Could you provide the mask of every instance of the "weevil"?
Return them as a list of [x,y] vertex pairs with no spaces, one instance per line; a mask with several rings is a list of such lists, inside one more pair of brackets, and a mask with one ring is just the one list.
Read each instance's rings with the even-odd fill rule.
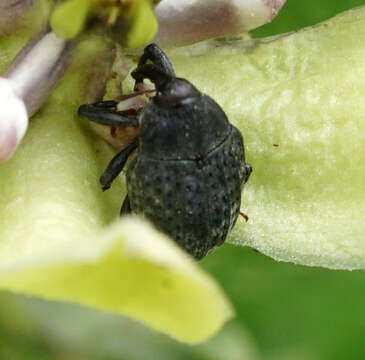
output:
[[100,178],[100,182],[104,190],[109,188],[113,181],[123,169],[130,155],[137,149],[137,154],[131,162],[126,172],[127,193],[121,208],[121,215],[132,213],[140,214],[151,220],[156,227],[173,238],[180,246],[197,259],[203,258],[208,252],[222,244],[233,227],[240,212],[241,192],[253,169],[245,160],[243,137],[238,129],[229,122],[227,116],[218,104],[208,96],[202,93],[186,79],[176,77],[172,64],[164,52],[156,44],[150,44],[145,48],[136,68],[131,74],[135,81],[135,90],[142,86],[144,79],[149,79],[155,85],[155,93],[149,104],[133,115],[116,111],[117,101],[107,101],[79,106],[79,115],[95,122],[116,127],[128,126],[139,127],[139,137],[121,151],[113,158]]

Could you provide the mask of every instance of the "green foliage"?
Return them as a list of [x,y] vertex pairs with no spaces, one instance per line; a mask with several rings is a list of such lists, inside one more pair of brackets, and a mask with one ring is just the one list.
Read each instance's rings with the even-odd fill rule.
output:
[[308,26],[315,25],[332,17],[339,13],[351,8],[362,5],[365,5],[365,0],[343,0],[339,1],[329,0],[307,0],[303,1],[293,0],[288,0],[277,17],[270,23],[256,29],[251,32],[254,37],[264,37],[288,32],[300,29]]
[[365,325],[365,314],[363,310],[365,275],[364,271],[336,271],[320,268],[313,268],[277,262],[248,248],[226,245],[222,249],[203,260],[203,267],[216,277],[230,296],[237,311],[235,322],[249,330],[261,354],[260,360],[323,360],[362,359],[365,355],[363,344],[363,332]]

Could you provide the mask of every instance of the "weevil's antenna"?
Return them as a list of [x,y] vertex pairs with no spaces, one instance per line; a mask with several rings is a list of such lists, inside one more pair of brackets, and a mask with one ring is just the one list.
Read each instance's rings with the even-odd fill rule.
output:
[[140,59],[138,63],[138,67],[145,64],[149,61],[153,64],[157,66],[167,74],[173,77],[177,76],[176,75],[172,64],[167,56],[163,51],[163,50],[156,45],[157,44],[152,43],[145,47],[144,52]]

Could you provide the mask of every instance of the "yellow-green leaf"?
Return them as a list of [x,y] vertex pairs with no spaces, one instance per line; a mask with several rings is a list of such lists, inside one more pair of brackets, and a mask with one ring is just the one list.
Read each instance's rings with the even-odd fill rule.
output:
[[[13,261],[2,261],[6,264],[0,268],[0,288],[22,293],[40,296],[44,299],[70,301],[135,317],[147,324],[180,340],[193,343],[201,341],[215,333],[232,314],[232,310],[217,284],[202,271],[194,260],[189,258],[168,239],[140,220],[131,218],[118,222],[108,230],[102,231],[94,226],[88,232],[94,229],[95,235],[83,232],[85,225],[76,220],[67,219],[75,228],[67,233],[54,226],[47,233],[43,227],[46,220],[43,216],[37,223],[24,230],[33,232],[22,236],[32,239],[31,252],[23,246],[18,251],[2,252],[13,256]],[[61,209],[62,204],[58,203],[58,216],[62,220],[68,218],[64,211],[71,212],[69,208]],[[50,212],[54,222],[57,217],[54,213]],[[56,205],[48,205],[48,210]]]
[[245,188],[241,208],[249,217],[248,224],[239,219],[229,241],[238,244],[249,245],[278,260],[339,269],[365,269],[365,184],[365,75],[365,6],[341,14],[325,23],[280,38],[271,42],[266,41],[256,46],[237,41],[228,46],[221,42],[212,47],[195,47],[172,51],[171,59],[179,76],[188,78],[200,89],[210,95],[220,103],[233,123],[239,127],[245,138],[247,160],[253,167],[253,172]]

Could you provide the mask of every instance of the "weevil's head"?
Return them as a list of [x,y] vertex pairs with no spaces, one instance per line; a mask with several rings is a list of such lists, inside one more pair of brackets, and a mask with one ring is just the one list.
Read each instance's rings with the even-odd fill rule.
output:
[[150,80],[155,86],[156,90],[156,94],[152,101],[161,106],[172,107],[176,107],[186,103],[188,101],[200,97],[201,95],[200,91],[193,86],[190,82],[184,79],[178,78],[164,70],[153,64],[146,64],[132,72],[132,76],[136,81],[136,83],[141,83],[146,78]]
[[202,95],[190,82],[186,80],[181,78],[171,77],[157,88],[156,96],[154,97],[154,101],[157,105],[173,108],[178,107],[193,101],[198,98]]

